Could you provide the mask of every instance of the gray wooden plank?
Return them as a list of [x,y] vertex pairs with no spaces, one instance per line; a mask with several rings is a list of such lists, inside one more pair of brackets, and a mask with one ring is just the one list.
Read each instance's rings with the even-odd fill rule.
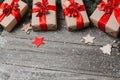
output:
[[13,32],[9,33],[5,31],[3,31],[2,36],[10,36],[16,38],[22,38],[31,39],[35,37],[36,36],[42,37],[41,36],[45,37],[45,40],[53,41],[62,42],[66,42],[73,43],[82,44],[86,45],[84,43],[80,41],[82,38],[82,37],[88,35],[86,34],[91,34],[91,35],[96,37],[96,41],[95,39],[94,43],[95,41],[94,45],[104,45],[110,43],[114,40],[115,40],[117,39],[113,38],[105,33],[101,31],[95,27],[90,27],[85,29],[81,31],[72,32],[68,31],[67,31],[65,27],[66,27],[64,20],[58,20],[60,21],[58,25],[59,29],[56,31],[50,31],[44,32],[42,31],[38,32],[34,32],[32,31],[30,35],[28,35],[24,32],[19,29],[21,29],[21,25],[14,30]]
[[53,71],[40,69],[30,68],[20,66],[8,65],[4,64],[0,64],[0,80],[116,80],[118,79],[107,77],[98,76],[83,74],[71,73],[67,72]]
[[[115,39],[102,32],[96,28],[94,27],[90,27],[81,31],[73,32],[71,32],[67,31],[65,27],[66,27],[63,15],[63,13],[59,13],[58,16],[58,27],[59,27],[57,31],[39,32],[34,32],[32,31],[30,35],[26,35],[23,31],[20,30],[21,28],[22,23],[14,29],[12,33],[9,33],[5,31],[3,31],[2,36],[9,37],[13,37],[11,38],[5,38],[8,40],[8,44],[3,48],[0,49],[0,62],[5,63],[3,64],[8,64],[21,66],[32,67],[39,69],[43,69],[56,70],[66,72],[77,73],[81,73],[97,75],[115,77],[120,77],[120,65],[119,58],[120,57],[116,56],[117,52],[114,52],[111,56],[100,54],[102,53],[99,49],[100,46],[106,44],[110,43]],[[45,37],[46,45],[44,45],[41,47],[37,49],[32,45],[31,46],[31,41],[35,36],[39,36],[40,37],[44,36]],[[80,40],[82,37],[87,35],[89,32],[91,35],[96,37],[96,38],[94,46],[85,45],[82,41],[81,43]],[[25,23],[30,22],[29,19],[28,21],[27,19]],[[58,9],[61,10],[60,12],[62,12],[62,10],[63,9]]]
[[39,47],[40,48],[36,48],[31,44],[32,40],[27,39],[24,39],[12,38],[7,37],[4,39],[8,40],[8,41],[4,47],[0,49],[0,62],[5,63],[16,65],[30,66],[33,67],[47,69],[58,70],[62,71],[79,73],[82,71],[86,71],[86,73],[90,73],[90,74],[107,76],[116,77],[120,77],[120,60],[119,56],[116,55],[117,52],[113,52],[113,53],[111,56],[102,54],[101,50],[100,52],[99,46],[91,46],[74,44],[64,43],[59,43],[55,42],[45,41],[46,44]]
[[[102,32],[96,28],[94,27],[90,27],[81,31],[71,32],[67,31],[65,27],[66,27],[61,7],[57,10],[61,12],[57,15],[58,17],[58,29],[57,31],[53,31],[43,32],[42,31],[38,32],[34,32],[32,31],[30,35],[26,35],[23,31],[19,30],[21,29],[22,22],[20,25],[17,25],[13,32],[9,33],[5,31],[3,31],[2,36],[5,36],[8,41],[8,42],[4,47],[0,49],[0,62],[3,64],[0,64],[0,77],[1,80],[119,80],[120,78],[120,59],[118,55],[117,57],[117,51],[113,52],[111,56],[102,54],[102,53],[99,49],[100,46],[106,44],[110,43],[115,39]],[[82,42],[80,42],[80,39],[84,36],[88,34],[89,32],[91,35],[96,37],[95,43],[94,46],[90,45],[92,46],[87,45]],[[45,42],[46,44],[41,46],[40,48],[35,48],[31,43],[32,39],[36,36],[42,37],[45,37]],[[31,21],[27,19],[25,23],[29,23]],[[60,3],[58,3],[58,8],[60,5]],[[1,76],[4,77],[6,78],[1,78]],[[115,77],[113,78],[108,78],[110,77]],[[108,77],[103,77],[103,76],[107,76]]]

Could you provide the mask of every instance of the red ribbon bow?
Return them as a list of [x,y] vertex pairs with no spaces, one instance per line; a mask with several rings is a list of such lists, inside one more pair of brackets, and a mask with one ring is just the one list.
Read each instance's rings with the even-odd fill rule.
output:
[[68,4],[64,4],[64,5],[66,8],[65,7],[64,12],[65,16],[74,17],[76,18],[77,29],[82,29],[84,26],[83,18],[81,14],[80,15],[80,11],[85,11],[85,6],[83,5],[79,5],[81,4],[77,3],[73,0],[68,0],[66,3],[68,2]]
[[56,11],[56,6],[50,5],[49,6],[48,0],[42,0],[42,2],[38,2],[34,4],[38,7],[33,9],[32,8],[32,13],[34,13],[38,12],[37,17],[39,17],[40,26],[41,30],[45,31],[49,29],[48,28],[46,22],[46,15],[50,9],[51,10]]
[[99,28],[103,31],[105,31],[105,26],[107,23],[110,17],[114,10],[114,14],[118,23],[120,24],[120,8],[118,7],[120,3],[120,0],[108,0],[107,3],[103,1],[98,5],[98,9],[105,12],[105,13],[101,18],[98,23]]
[[17,4],[19,0],[13,0],[11,4],[10,5],[6,3],[4,3],[0,4],[0,10],[1,8],[3,12],[2,13],[0,16],[0,22],[5,18],[3,17],[10,15],[11,14],[15,17],[17,21],[20,21],[21,19],[20,9],[18,7],[20,6]]

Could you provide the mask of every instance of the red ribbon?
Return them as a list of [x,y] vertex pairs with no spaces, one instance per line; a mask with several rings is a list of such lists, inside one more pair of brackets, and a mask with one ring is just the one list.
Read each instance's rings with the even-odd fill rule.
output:
[[105,26],[107,23],[110,17],[114,10],[114,14],[116,19],[119,24],[120,24],[120,8],[118,7],[120,3],[120,0],[108,0],[107,3],[103,1],[98,5],[98,9],[105,12],[105,13],[98,22],[98,25],[101,30],[105,32]]
[[6,3],[4,3],[0,4],[0,9],[4,10],[3,11],[1,15],[0,13],[0,23],[4,18],[5,16],[9,16],[11,14],[15,17],[17,21],[20,21],[21,19],[20,9],[17,7],[19,7],[18,2],[20,0],[13,0],[11,4],[10,5]]
[[46,22],[46,14],[50,12],[47,11],[51,10],[56,11],[56,6],[50,5],[48,4],[48,0],[42,0],[42,2],[38,2],[34,4],[38,7],[33,9],[32,8],[32,13],[34,13],[38,12],[37,17],[39,17],[40,26],[41,30],[45,31],[49,30],[48,29]]
[[74,17],[76,18],[76,21],[77,29],[83,29],[84,28],[84,24],[82,15],[81,15],[80,11],[85,11],[85,6],[83,5],[79,5],[81,4],[77,3],[73,0],[67,0],[71,3],[67,6],[67,4],[65,4],[66,9],[65,7],[64,12],[65,16]]

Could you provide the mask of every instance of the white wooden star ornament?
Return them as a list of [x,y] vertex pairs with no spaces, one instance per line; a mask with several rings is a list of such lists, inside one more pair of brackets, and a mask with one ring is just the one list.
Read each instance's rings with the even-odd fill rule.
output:
[[28,34],[30,34],[30,32],[32,29],[31,25],[29,24],[23,24],[23,27],[20,29],[26,32]]
[[106,54],[111,55],[112,47],[112,45],[110,44],[108,44],[104,46],[99,49],[102,50],[103,53]]
[[112,49],[113,44],[117,42],[115,39],[113,42],[112,40],[112,43],[106,45],[100,48],[100,51],[101,49],[103,53],[106,54],[111,55]]
[[88,44],[89,43],[93,43],[95,38],[96,37],[92,37],[89,33],[86,37],[83,37],[84,41],[84,42]]

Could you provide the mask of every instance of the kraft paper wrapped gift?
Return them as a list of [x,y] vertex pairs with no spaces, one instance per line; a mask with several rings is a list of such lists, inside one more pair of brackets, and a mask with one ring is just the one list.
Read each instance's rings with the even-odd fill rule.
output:
[[56,10],[56,0],[33,0],[33,4],[32,15],[32,20],[31,24],[34,31],[41,31],[56,30],[57,29],[57,25]]
[[[109,3],[108,0],[104,0],[102,1],[101,2],[98,6],[96,10],[94,12],[90,17],[91,20],[94,25],[99,28],[103,31],[114,37],[117,37],[120,31],[120,19],[119,21],[120,17],[120,6],[119,8],[120,4],[120,0],[109,0]],[[116,4],[112,10],[111,7],[112,9],[111,5],[113,5]],[[112,1],[119,1],[114,3],[115,2]],[[107,20],[107,21],[104,20],[108,19]],[[117,17],[116,15],[117,13]]]
[[[5,16],[4,16],[4,18],[1,20],[0,25],[7,31],[10,32],[15,26],[18,23],[17,19],[11,13]],[[27,12],[28,8],[27,4],[20,0],[18,1],[18,8],[20,11],[21,18],[24,16],[25,13]],[[4,5],[6,2],[8,5],[11,5],[12,2],[12,0],[6,0],[3,2]],[[3,9],[0,8],[0,15],[2,15],[4,11],[3,11]],[[14,0],[13,0],[14,1]]]
[[[62,0],[62,6],[64,14],[67,27],[67,29],[71,31],[75,30],[79,30],[89,26],[90,21],[89,21],[86,11],[83,1],[81,0]],[[75,14],[74,16],[74,11],[77,11],[77,13],[75,13],[76,14],[80,15],[79,16],[75,16]],[[76,5],[79,5],[77,9]],[[68,11],[65,11],[65,8],[67,10],[68,8]],[[72,7],[73,7],[73,9],[69,8]],[[71,2],[73,1],[73,3]],[[73,12],[71,12],[72,10]]]

